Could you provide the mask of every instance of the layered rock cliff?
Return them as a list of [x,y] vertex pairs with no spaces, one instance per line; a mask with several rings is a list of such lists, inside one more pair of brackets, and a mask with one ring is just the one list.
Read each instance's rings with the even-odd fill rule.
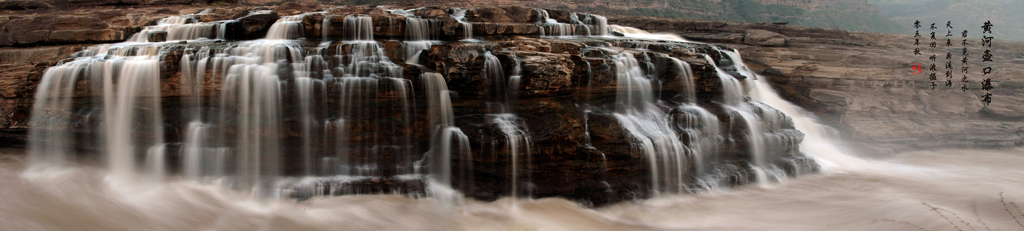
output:
[[[767,105],[745,99],[739,82],[748,77],[728,47],[681,41],[656,41],[597,35],[610,34],[602,16],[563,11],[513,7],[441,8],[331,7],[290,4],[273,8],[223,7],[214,10],[143,7],[126,12],[117,7],[46,11],[42,14],[9,17],[32,23],[5,22],[10,32],[1,57],[9,71],[3,75],[5,136],[14,140],[30,140],[29,146],[57,150],[52,155],[144,161],[146,166],[119,168],[112,164],[112,173],[159,170],[191,177],[232,172],[232,188],[265,187],[264,177],[350,175],[375,179],[355,182],[326,179],[316,184],[331,185],[322,191],[300,185],[289,188],[304,196],[388,190],[419,193],[427,186],[408,174],[423,176],[476,198],[489,199],[511,195],[538,197],[561,196],[598,204],[646,196],[658,192],[678,193],[759,181],[815,170],[815,165],[797,149],[804,135],[795,129],[788,116]],[[53,37],[55,29],[102,34],[97,36]],[[93,18],[96,12],[108,13],[109,21]],[[111,45],[87,45],[121,40],[131,42]],[[352,191],[334,190],[339,187],[357,187]],[[217,158],[234,159],[238,162],[218,162]]]
[[[752,24],[660,19],[636,17],[611,17],[608,22],[657,31],[677,33],[694,40],[721,43],[736,47],[743,53],[746,61],[767,76],[786,98],[815,113],[821,121],[836,127],[845,138],[881,146],[881,149],[869,149],[868,153],[951,147],[1008,147],[1024,145],[1024,106],[1021,92],[1024,72],[1020,65],[1024,60],[1024,43],[995,40],[991,48],[981,46],[980,34],[970,34],[967,47],[968,55],[967,91],[963,91],[962,53],[964,48],[959,34],[951,39],[957,43],[946,49],[944,45],[946,37],[939,35],[944,47],[930,50],[927,46],[930,37],[923,40],[921,46],[914,46],[914,37],[906,35],[875,34],[768,24]],[[994,86],[992,103],[986,107],[981,101],[982,91],[980,82],[985,78],[991,78]],[[938,87],[932,90],[927,70],[931,55],[938,55]],[[945,54],[952,52],[954,68],[953,87],[945,87]],[[776,39],[786,40],[785,44],[755,42],[749,35],[770,32]],[[914,63],[924,63],[925,73],[915,75],[912,67]],[[993,53],[992,62],[982,62],[982,56],[987,48]],[[992,73],[984,76],[981,70],[986,67],[992,67]],[[923,55],[913,55],[914,48],[923,48]]]
[[[286,40],[297,39],[282,47],[298,54],[283,61],[307,64],[280,68],[281,95],[310,94],[311,102],[292,97],[281,101],[280,126],[274,126],[273,139],[259,136],[253,144],[279,140],[284,157],[279,172],[287,176],[309,175],[310,166],[332,165],[343,158],[359,175],[379,177],[370,181],[340,182],[374,192],[385,190],[422,191],[425,184],[406,181],[402,176],[433,162],[439,152],[450,153],[450,184],[470,196],[487,199],[508,195],[561,196],[597,203],[643,197],[657,191],[684,192],[715,184],[730,185],[752,181],[770,165],[777,172],[794,174],[814,167],[797,148],[803,136],[786,116],[765,105],[728,95],[724,72],[745,82],[756,76],[744,76],[728,48],[712,44],[608,37],[548,37],[552,35],[596,34],[601,30],[597,16],[566,11],[511,7],[481,7],[462,9],[427,7],[398,12],[386,7],[337,7],[290,4],[274,7],[224,6],[208,12],[202,7],[141,6],[130,10],[112,6],[65,10],[51,8],[6,12],[4,48],[0,49],[2,111],[0,122],[9,145],[20,145],[33,125],[30,116],[45,70],[100,51],[138,55],[144,48],[90,47],[94,43],[119,42],[139,33],[142,46],[160,50],[150,56],[159,59],[161,104],[163,133],[139,124],[140,137],[161,136],[170,166],[185,166],[189,133],[210,127],[221,130],[228,141],[252,131],[232,119],[195,126],[188,113],[198,110],[214,114],[238,110],[225,95],[234,94],[226,67],[198,67],[199,57],[234,57],[261,45],[245,41],[269,37],[275,23],[295,15],[296,30],[279,35]],[[1010,65],[1016,59],[1011,51],[996,51],[995,100],[985,108],[977,97],[978,91],[931,90],[920,75],[909,75],[910,53],[904,37],[770,24],[743,24],[634,17],[610,17],[608,23],[632,26],[656,32],[673,32],[694,40],[721,43],[740,49],[747,64],[766,77],[787,97],[838,129],[844,136],[892,150],[972,145],[995,147],[1021,145],[1020,81],[1010,77],[1019,71]],[[98,140],[105,122],[98,114],[99,82],[85,78],[75,83],[67,126],[59,128],[72,133],[69,145],[87,157],[99,155],[111,145]],[[208,24],[205,40],[176,39],[174,34],[154,29],[162,18],[185,14],[186,24]],[[451,125],[466,137],[438,143],[439,105],[450,97]],[[660,120],[637,119],[636,111],[654,111]],[[324,84],[324,89],[302,94],[297,86]],[[301,116],[307,102],[324,111]],[[622,87],[639,80],[655,89]],[[427,42],[421,51],[414,50],[411,41]],[[357,35],[353,26],[363,26],[371,32]],[[450,92],[437,90],[437,75]],[[324,68],[323,72],[304,72],[301,68]],[[323,125],[310,131],[309,119]],[[376,62],[364,70],[360,60]],[[194,76],[190,68],[210,70]],[[470,148],[468,155],[460,155],[459,148]],[[996,43],[1010,50],[1016,44]],[[187,172],[183,167],[172,167],[170,171]],[[61,36],[62,31],[83,36]],[[676,155],[652,156],[647,152]]]

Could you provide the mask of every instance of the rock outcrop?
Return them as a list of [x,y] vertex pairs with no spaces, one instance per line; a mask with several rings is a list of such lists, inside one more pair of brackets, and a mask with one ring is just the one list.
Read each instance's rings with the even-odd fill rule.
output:
[[[757,77],[740,74],[727,52],[731,49],[714,44],[607,37],[543,37],[547,29],[539,10],[517,7],[482,7],[466,9],[464,18],[454,19],[455,8],[425,7],[413,12],[390,11],[385,7],[334,7],[287,4],[275,8],[240,6],[225,7],[195,15],[189,21],[223,24],[223,39],[176,40],[161,32],[147,33],[149,45],[159,42],[161,108],[166,134],[141,134],[165,137],[168,165],[181,167],[190,119],[182,116],[193,110],[225,111],[215,106],[229,87],[226,68],[191,76],[180,71],[194,66],[185,57],[242,56],[227,51],[257,44],[244,41],[265,38],[277,20],[321,9],[323,13],[307,14],[294,24],[302,31],[286,35],[298,40],[278,47],[319,62],[285,67],[277,75],[284,96],[297,95],[298,73],[307,81],[319,81],[324,87],[309,94],[323,111],[310,116],[318,123],[317,134],[346,134],[305,141],[307,120],[296,113],[305,102],[293,97],[281,100],[280,132],[275,132],[285,153],[280,171],[283,175],[311,174],[299,153],[310,153],[322,166],[343,159],[357,168],[371,168],[376,177],[347,182],[324,180],[324,184],[419,193],[426,187],[420,178],[410,180],[402,178],[432,156],[436,103],[428,100],[428,72],[442,75],[454,117],[451,124],[464,134],[472,155],[451,155],[451,186],[470,196],[489,200],[513,194],[541,197],[561,196],[597,204],[645,197],[656,191],[685,192],[682,186],[696,185],[708,171],[729,173],[712,181],[727,185],[749,182],[761,167],[791,174],[815,165],[797,149],[804,135],[795,129],[791,120],[773,108],[753,102],[730,102],[752,106],[744,112],[725,104],[725,87],[715,65],[744,82]],[[1012,65],[1020,59],[1009,51],[1019,44],[997,43],[1006,51],[996,51],[994,102],[985,107],[976,96],[980,91],[932,90],[922,78],[902,71],[921,58],[903,54],[905,37],[771,24],[743,24],[634,17],[610,17],[609,23],[680,34],[690,40],[723,43],[739,49],[752,69],[768,78],[783,96],[814,113],[845,136],[890,150],[971,145],[997,147],[1024,145],[1021,81],[1008,76],[1023,72]],[[45,69],[73,59],[93,43],[119,42],[168,16],[202,12],[201,8],[174,9],[148,5],[128,11],[100,7],[35,14],[9,14],[0,34],[0,87],[0,136],[11,145],[23,144],[29,126],[34,96]],[[659,157],[644,155],[644,149],[666,140],[644,140],[645,132],[632,127],[629,108],[643,103],[627,97],[642,91],[652,101],[650,110],[663,116],[658,128],[671,133],[678,146],[695,147],[702,141],[717,148],[700,151],[716,158],[697,160],[690,149],[672,165],[653,167]],[[76,86],[72,105],[74,148],[96,155],[105,144],[97,142],[99,121],[89,115],[102,92],[91,89],[98,84],[84,77]],[[589,15],[551,9],[546,15],[559,22],[572,22],[576,32],[595,27],[578,19]],[[374,41],[352,36],[357,17],[363,18]],[[426,37],[424,50],[406,50],[412,37]],[[230,125],[216,125],[229,138],[246,134]],[[754,145],[764,146],[765,163],[755,163]],[[641,75],[648,84],[629,87],[631,75]],[[750,134],[759,130],[776,142],[767,145],[756,142],[762,134]],[[412,35],[409,28],[427,26],[427,34]],[[348,83],[340,76],[369,73]],[[304,62],[289,55],[278,63]],[[191,105],[193,95],[208,105]],[[775,118],[770,122],[751,121],[761,118]],[[376,79],[372,86],[358,81]],[[198,80],[202,85],[192,88],[189,83]],[[374,86],[372,91],[349,91]],[[388,84],[378,81],[389,74]],[[656,188],[670,185],[679,189]]]
[[769,31],[757,29],[753,29],[751,30],[747,30],[744,35],[742,40],[744,44],[756,46],[775,47],[780,47],[786,45],[787,38],[781,34]]
[[[852,32],[830,29],[807,28],[789,25],[734,23],[628,17],[609,17],[609,23],[626,25],[657,32],[676,33],[693,40],[728,44],[740,50],[746,63],[769,79],[784,97],[819,116],[819,121],[838,129],[839,135],[853,142],[851,146],[863,148],[865,154],[893,153],[908,150],[960,147],[979,147],[988,148],[1024,146],[1024,106],[1021,106],[1024,69],[1019,65],[1024,59],[1017,51],[1024,50],[1024,43],[996,40],[991,48],[981,47],[981,40],[974,36],[968,38],[969,72],[965,74],[960,70],[963,47],[958,37],[951,48],[928,50],[926,44],[922,44],[923,55],[914,55],[914,40],[912,36]],[[748,30],[763,30],[780,34],[786,37],[786,46],[780,47],[749,44],[744,38]],[[929,55],[937,55],[937,87],[933,90],[927,73],[913,74],[912,63],[921,63],[928,69]],[[992,103],[986,107],[981,101],[981,81],[985,78],[991,78],[994,86]],[[953,54],[953,87],[945,87],[945,52]],[[981,62],[980,56],[987,48],[993,52],[993,62]],[[983,67],[993,67],[993,74],[983,75]],[[962,76],[968,76],[968,83],[961,82]],[[966,84],[968,91],[961,89]]]
[[[196,57],[237,56],[248,47],[262,44],[244,41],[265,38],[279,20],[291,19],[300,31],[282,35],[300,40],[279,44],[281,49],[301,49],[300,55],[325,61],[307,63],[311,69],[323,65],[339,66],[305,77],[332,84],[314,93],[313,104],[329,109],[313,116],[323,137],[309,138],[307,119],[292,113],[283,113],[274,135],[284,153],[279,172],[285,176],[310,174],[310,166],[327,166],[340,158],[354,168],[372,168],[373,179],[355,182],[323,181],[338,187],[423,193],[423,180],[401,178],[415,167],[434,168],[419,161],[433,154],[431,123],[436,123],[429,100],[426,73],[440,73],[450,91],[453,124],[465,134],[472,155],[451,155],[451,186],[470,196],[488,200],[512,194],[541,197],[560,196],[598,204],[645,197],[655,191],[684,192],[711,172],[731,172],[729,177],[710,179],[722,185],[739,184],[754,180],[754,166],[794,173],[813,165],[796,148],[803,135],[783,116],[766,129],[747,126],[777,111],[768,107],[758,107],[749,118],[719,104],[723,99],[723,87],[711,60],[727,67],[732,65],[722,48],[711,44],[604,37],[555,38],[539,36],[557,28],[542,23],[541,10],[515,7],[482,7],[467,9],[460,19],[451,15],[460,9],[427,7],[412,11],[394,11],[379,7],[312,7],[287,3],[276,8],[226,7],[213,10],[143,7],[128,11],[99,7],[22,16],[5,16],[22,20],[3,25],[9,29],[0,57],[6,71],[0,74],[3,136],[14,145],[25,139],[27,129],[33,126],[29,115],[45,69],[101,52],[128,54],[145,50],[159,57],[164,134],[149,133],[146,126],[136,127],[135,137],[163,137],[170,171],[187,171],[182,167],[189,144],[186,128],[194,126],[187,112],[209,107],[192,104],[189,98],[199,96],[201,102],[220,102],[234,85],[226,79],[227,67],[196,66]],[[74,141],[67,143],[88,157],[108,149],[106,143],[98,142],[100,121],[90,114],[102,94],[94,77],[77,80],[68,119],[78,125],[54,128],[68,132]],[[679,160],[654,169],[662,149],[645,151],[639,131],[625,124],[644,122],[620,108],[624,90],[640,97],[655,97],[626,107],[649,107],[674,123],[663,125],[667,135],[654,139],[690,149],[663,154]],[[563,33],[606,30],[596,16],[553,10],[544,15],[565,24],[553,25],[575,29]],[[382,79],[411,85],[384,85],[377,91],[350,91],[340,87],[382,77],[337,78],[363,74],[364,69],[371,76],[399,74]],[[200,27],[187,37],[154,27],[158,19],[184,13],[176,19]],[[120,46],[87,46],[91,43],[129,40],[131,33],[99,38],[90,34],[112,30],[144,32],[142,42]],[[756,158],[750,150],[761,136],[749,134],[754,130],[770,134],[781,142],[765,147],[766,163],[751,163]],[[282,111],[297,112],[304,103],[292,97],[298,91],[290,87],[283,91]],[[285,86],[297,85],[298,72],[288,68],[276,74]],[[224,138],[243,136],[245,128],[224,124]],[[409,39],[422,37],[435,40],[412,41],[430,43],[421,51],[409,50]],[[643,78],[653,86],[624,87],[629,78]],[[299,197],[323,193],[296,188]],[[207,68],[202,76],[193,76],[190,68]],[[370,33],[353,37],[357,24]],[[64,31],[79,31],[86,36],[61,36]],[[305,62],[289,55],[278,62]],[[750,42],[773,43],[774,35]],[[338,118],[345,119],[344,128],[331,125]],[[717,147],[697,150],[698,142]],[[705,161],[691,155],[717,156]],[[412,28],[426,29],[424,34],[413,34]],[[323,13],[297,15],[324,8]],[[471,35],[481,40],[459,41]],[[656,118],[653,123],[670,123]]]

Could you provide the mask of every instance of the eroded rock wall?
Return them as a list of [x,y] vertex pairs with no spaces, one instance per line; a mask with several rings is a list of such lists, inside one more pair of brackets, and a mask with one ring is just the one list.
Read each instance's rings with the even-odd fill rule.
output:
[[[917,56],[913,54],[914,42],[912,36],[852,32],[775,24],[757,24],[659,19],[636,17],[610,17],[609,22],[655,31],[677,33],[689,39],[727,44],[740,50],[747,64],[766,76],[786,99],[814,113],[820,121],[837,129],[841,136],[857,143],[851,145],[863,147],[865,154],[891,153],[909,150],[957,147],[979,147],[988,148],[1024,146],[1024,109],[1021,105],[1024,80],[1023,55],[1024,43],[1009,41],[996,41],[991,48],[983,48],[977,36],[968,37],[969,73],[961,73],[962,44]],[[933,90],[927,73],[913,74],[912,63],[930,64],[928,55],[938,55],[937,87]],[[763,30],[783,35],[787,44],[782,46],[749,43],[752,32]],[[952,87],[945,87],[944,71],[945,55],[947,51],[953,54],[954,74]],[[994,86],[992,103],[986,106],[981,101],[982,90],[980,80],[991,77]],[[980,55],[987,49],[992,50],[993,62],[981,62]],[[983,75],[980,70],[985,67],[993,67],[993,74]],[[965,74],[968,78],[968,83],[960,82]],[[966,84],[968,91],[961,90]]]
[[[382,151],[371,157],[354,150],[351,159],[374,160],[388,165],[397,163],[405,152],[412,153],[417,160],[427,148],[430,132],[426,129],[428,104],[423,98],[421,73],[434,72],[442,75],[452,92],[456,125],[466,133],[474,152],[471,159],[453,158],[454,168],[467,168],[460,163],[472,163],[472,184],[456,186],[472,196],[489,199],[510,194],[514,179],[519,195],[572,197],[597,203],[647,196],[650,192],[650,159],[636,151],[636,142],[615,117],[614,102],[619,93],[615,55],[630,55],[651,65],[644,73],[656,80],[660,108],[683,118],[683,112],[671,109],[682,103],[681,71],[669,63],[672,58],[684,61],[692,70],[696,104],[714,113],[726,138],[715,152],[723,168],[732,168],[735,178],[724,181],[737,184],[752,175],[749,129],[722,104],[723,87],[714,67],[703,54],[715,61],[724,60],[716,45],[679,42],[655,42],[618,38],[561,38],[539,37],[544,29],[536,23],[541,19],[538,10],[518,7],[480,7],[467,10],[465,25],[451,16],[452,8],[430,7],[415,11],[416,16],[437,20],[439,27],[435,37],[444,42],[431,47],[420,55],[422,67],[407,62],[400,42],[408,36],[408,17],[372,7],[338,7],[321,14],[307,14],[302,21],[304,41],[298,42],[310,52],[325,37],[336,41],[327,52],[350,52],[351,47],[337,42],[345,39],[344,17],[359,14],[372,16],[374,38],[382,45],[385,54],[403,68],[402,77],[418,87],[412,131],[402,131],[416,140],[413,148]],[[10,86],[2,95],[5,101],[2,118],[6,137],[24,141],[36,85],[45,68],[68,58],[91,43],[127,40],[127,35],[110,41],[98,41],[86,36],[69,41],[43,35],[33,42],[19,43],[11,42],[0,52],[1,62],[13,72],[5,72],[1,82]],[[763,45],[783,49],[818,43],[859,46],[870,43],[844,32],[768,25],[732,25],[721,22],[668,20],[632,17],[612,18],[612,22],[654,31],[687,30],[682,35],[714,42],[735,43],[748,58],[768,59],[766,52],[750,51]],[[181,84],[180,61],[183,54],[205,46],[225,48],[239,45],[243,41],[263,38],[275,20],[281,17],[328,8],[290,5],[277,8],[243,7],[224,7],[199,15],[201,21],[233,20],[225,25],[225,40],[166,44],[162,58],[162,94],[166,114],[182,114],[187,110],[181,97],[191,93]],[[510,102],[530,138],[529,152],[515,153],[520,165],[511,165],[514,154],[507,151],[503,133],[488,121],[488,86],[483,71],[485,53],[491,53],[499,58],[507,77],[518,61],[522,78],[518,92]],[[130,31],[141,31],[141,27],[154,24],[159,15],[139,17],[147,12],[171,14],[200,12],[200,8],[177,10],[141,6],[138,11],[113,12],[111,20],[70,26],[80,30],[108,30],[112,27],[123,27]],[[392,134],[369,131],[376,124],[400,121],[392,117],[373,118],[355,127],[345,139],[352,142],[363,140],[387,140]],[[827,112],[848,110],[842,102],[850,104],[843,94],[819,90],[814,94],[793,90],[783,91],[793,99],[808,93],[817,98],[800,104],[836,104]],[[75,128],[77,149],[100,151],[93,139],[96,120],[83,120],[83,125]],[[300,146],[301,124],[293,113],[283,119],[281,138],[286,146]],[[769,152],[779,156],[800,156],[797,146],[802,135],[790,125],[776,132],[796,140]],[[188,122],[184,118],[168,117],[167,142],[180,142]],[[749,61],[767,75],[787,76],[784,65],[768,61]],[[201,90],[203,96],[214,100],[222,90],[220,80],[208,75]],[[90,82],[82,81],[75,95],[81,104],[87,104],[99,93],[89,91]],[[300,174],[298,159],[286,161],[284,172],[288,175]],[[559,21],[570,21],[572,11],[550,10],[550,16]],[[773,79],[775,83],[794,82],[781,88],[804,88],[800,79]],[[44,27],[64,27],[45,15],[23,16],[50,22]],[[461,42],[470,24],[474,38],[487,42]],[[387,177],[401,171],[384,167],[381,171]],[[812,67],[797,67],[794,72],[814,72]],[[49,28],[35,28],[22,31],[48,33]],[[379,111],[363,111],[369,114],[389,114],[386,109]],[[294,111],[295,103],[286,103],[285,111]],[[79,111],[79,116],[88,119],[87,111]],[[457,181],[470,177],[456,173]],[[394,102],[392,96],[384,95],[385,101]],[[172,154],[171,165],[180,160]],[[50,45],[36,48],[25,46]]]

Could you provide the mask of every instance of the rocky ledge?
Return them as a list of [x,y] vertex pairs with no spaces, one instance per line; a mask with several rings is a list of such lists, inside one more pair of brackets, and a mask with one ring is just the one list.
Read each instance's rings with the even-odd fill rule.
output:
[[[174,8],[163,5],[146,5],[129,8],[106,6],[73,9],[39,8],[3,11],[0,57],[0,130],[9,145],[24,145],[34,94],[46,68],[60,64],[94,43],[121,42],[168,16],[200,13],[195,22],[223,22],[223,39],[161,44],[161,94],[164,114],[183,115],[188,110],[186,98],[197,93],[208,103],[222,94],[222,82],[210,71],[200,78],[205,85],[197,90],[183,86],[182,58],[205,46],[224,50],[267,35],[272,24],[283,17],[318,11],[302,18],[299,46],[311,53],[321,42],[334,41],[324,53],[352,53],[353,45],[337,41],[352,39],[342,26],[348,16],[359,15],[372,18],[372,34],[385,56],[402,69],[400,78],[416,86],[411,118],[397,117],[393,108],[381,107],[359,112],[367,121],[349,129],[344,143],[365,143],[369,140],[388,140],[399,135],[410,138],[407,146],[387,150],[374,146],[348,152],[346,159],[377,163],[380,177],[354,181],[332,180],[351,192],[359,184],[375,190],[423,191],[424,184],[416,180],[395,180],[410,170],[400,168],[422,159],[430,148],[430,104],[423,90],[425,73],[440,73],[451,92],[454,125],[464,131],[473,155],[452,155],[452,185],[475,198],[492,199],[512,193],[539,197],[562,196],[597,204],[649,196],[658,182],[652,178],[651,157],[638,154],[637,141],[616,115],[616,100],[622,93],[619,57],[626,55],[647,65],[641,72],[657,82],[658,110],[667,114],[681,143],[692,147],[701,135],[692,135],[695,113],[680,109],[688,102],[706,109],[716,120],[723,138],[715,141],[714,159],[703,172],[716,171],[728,173],[720,182],[739,185],[753,177],[750,128],[742,116],[723,106],[724,87],[715,65],[728,69],[733,64],[720,45],[672,41],[653,41],[615,37],[546,37],[558,29],[540,24],[541,10],[515,7],[479,7],[466,9],[461,21],[453,16],[453,8],[425,7],[405,15],[381,7],[342,7],[289,4],[273,7],[223,6],[207,12],[204,5]],[[996,86],[992,105],[982,106],[977,90],[931,89],[922,76],[909,74],[910,63],[923,61],[910,55],[907,37],[860,33],[772,24],[742,24],[635,17],[610,17],[607,22],[659,32],[677,33],[692,40],[727,44],[740,50],[746,63],[770,80],[783,96],[820,116],[820,120],[836,127],[841,135],[888,150],[970,145],[996,147],[1024,145],[1021,80],[1010,77],[1022,70],[1013,67],[1020,43],[997,42],[994,82]],[[764,132],[781,141],[764,152],[781,172],[793,174],[814,166],[797,149],[803,135],[785,117]],[[79,118],[66,129],[75,135],[74,148],[93,154],[103,148],[94,139],[99,120],[91,119],[88,109],[71,113]],[[409,40],[410,18],[432,19],[430,39],[440,41],[417,55],[405,54],[403,39]],[[168,164],[180,167],[187,117],[165,117]],[[520,129],[529,139],[524,142],[527,151],[516,150],[512,136],[495,119],[494,102],[510,103]],[[513,76],[513,70],[519,70],[520,82],[511,95],[498,95],[484,70],[490,55],[500,63],[503,76]],[[285,148],[302,146],[302,124],[296,115],[283,117],[279,136]],[[86,80],[77,83],[73,106],[86,109],[102,93],[89,90],[92,83]],[[696,165],[678,169],[688,186],[704,183]],[[548,9],[546,16],[563,23],[587,14]],[[286,175],[302,175],[301,160],[287,157],[281,171]],[[413,129],[376,131],[374,125],[396,123],[412,124]],[[373,97],[388,106],[396,100],[391,89]],[[769,107],[754,111],[760,119],[780,113]],[[691,80],[695,100],[686,102],[684,87]],[[301,194],[323,195],[323,189],[303,187]],[[154,42],[170,39],[156,32],[145,39]],[[298,103],[288,101],[282,110],[295,111]],[[331,147],[332,139],[319,139],[317,146]],[[587,26],[563,26],[577,34]],[[481,41],[459,41],[471,35]],[[281,81],[295,84],[286,73]],[[751,77],[732,72],[743,81]],[[970,47],[969,51],[978,55],[980,48]],[[63,36],[60,31],[83,36]],[[324,105],[339,105],[329,99]]]
[[[985,148],[1015,147],[1024,145],[1024,60],[1024,43],[996,39],[991,47],[982,47],[980,30],[971,28],[967,39],[968,73],[961,72],[963,47],[959,32],[954,38],[954,46],[928,50],[926,41],[921,44],[924,55],[914,55],[913,36],[854,32],[774,24],[733,23],[638,17],[609,17],[609,23],[632,26],[656,32],[675,33],[692,40],[726,44],[740,50],[746,63],[767,77],[785,98],[814,113],[820,121],[837,129],[840,136],[852,142],[852,146],[865,148],[864,153],[869,155],[923,149],[980,147]],[[994,88],[992,104],[985,106],[981,100],[981,81],[991,77]],[[948,51],[953,54],[953,87],[945,87],[945,55]],[[937,87],[932,89],[927,70],[930,55],[937,55]],[[913,63],[923,63],[926,70],[923,74],[913,74]],[[982,55],[986,49],[992,52],[992,62],[982,62]],[[993,70],[988,76],[981,73],[986,66]],[[960,81],[965,74],[969,78],[967,83]],[[943,44],[946,37],[939,35]],[[961,89],[966,84],[968,91]]]

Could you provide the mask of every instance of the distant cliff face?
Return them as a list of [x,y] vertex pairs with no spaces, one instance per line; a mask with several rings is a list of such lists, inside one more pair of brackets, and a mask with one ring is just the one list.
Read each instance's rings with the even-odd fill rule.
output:
[[858,5],[862,5],[866,6],[868,4],[866,0],[754,0],[762,4],[769,5],[779,5],[793,7],[809,10],[837,9],[841,6]]
[[[765,22],[777,23],[782,22],[795,25],[869,32],[896,33],[904,32],[906,27],[881,16],[876,8],[865,0],[727,0],[680,0],[672,1],[638,0],[623,1],[613,0],[590,0],[556,1],[551,0],[523,1],[499,0],[495,1],[473,0],[451,1],[440,3],[434,1],[416,0],[324,0],[325,3],[344,5],[374,4],[387,5],[412,5],[440,4],[457,7],[467,7],[483,5],[533,7],[589,12],[607,15],[638,16],[647,16],[719,21],[760,23]],[[239,0],[251,4],[262,4],[268,0]]]
[[483,5],[500,6],[512,6],[556,9],[596,13],[605,15],[648,16],[704,20],[759,23],[764,22],[780,22],[811,27],[832,28],[855,31],[890,33],[905,33],[907,27],[881,16],[879,10],[865,0],[713,0],[680,0],[672,1],[638,0],[621,1],[615,0],[580,0],[566,1],[544,0],[531,1],[509,0],[470,0],[448,1],[406,0],[298,0],[290,1],[268,0],[42,0],[9,0],[0,2],[0,9],[20,10],[29,9],[64,8],[86,6],[130,6],[172,4],[184,4],[188,5],[205,4],[221,5],[225,4],[260,5],[273,5],[288,2],[303,5],[329,4],[336,5],[388,5],[397,6],[420,5],[439,5],[464,8]]

